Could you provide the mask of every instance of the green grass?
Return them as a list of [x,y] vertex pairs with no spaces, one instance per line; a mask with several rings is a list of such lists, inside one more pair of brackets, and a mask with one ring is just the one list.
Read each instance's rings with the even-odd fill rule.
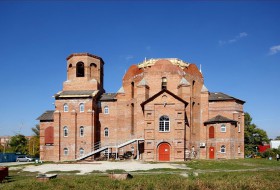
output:
[[[280,162],[261,159],[246,159],[242,160],[217,160],[213,161],[205,160],[188,161],[180,164],[184,164],[193,169],[189,170],[176,170],[158,169],[142,173],[133,172],[133,179],[121,181],[109,179],[106,174],[97,172],[85,175],[76,175],[74,171],[64,172],[52,171],[52,173],[58,173],[58,177],[47,182],[38,182],[35,177],[37,173],[24,172],[13,170],[9,171],[9,177],[0,186],[0,190],[31,190],[35,189],[46,190],[92,189],[101,190],[113,189],[124,190],[132,189],[135,190],[148,190],[153,189],[166,190],[194,189],[211,190],[233,190],[238,189],[251,190],[272,190],[280,189]],[[108,170],[107,172],[121,173],[126,172],[123,170]],[[183,177],[180,173],[188,173],[188,177]],[[194,175],[198,172],[198,176]]]
[[192,169],[211,170],[215,169],[220,170],[226,169],[227,170],[235,170],[246,169],[265,168],[269,168],[280,167],[280,162],[274,161],[276,160],[256,159],[237,159],[233,160],[194,160],[186,162],[186,166],[192,168]]

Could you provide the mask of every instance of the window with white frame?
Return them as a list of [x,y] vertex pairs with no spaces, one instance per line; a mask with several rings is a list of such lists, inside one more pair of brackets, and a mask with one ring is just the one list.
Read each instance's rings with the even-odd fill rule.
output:
[[64,137],[68,137],[68,132],[69,134],[68,127],[66,125],[63,129],[63,135]]
[[80,128],[80,137],[83,137],[84,135],[84,127],[82,125]]
[[104,106],[104,114],[109,114],[109,107],[108,106]]
[[222,124],[221,127],[221,132],[226,132],[226,125]]
[[226,149],[225,145],[222,145],[220,149],[221,154],[222,153],[226,153]]
[[109,130],[106,126],[106,128],[104,128],[104,136],[107,137],[109,136]]
[[80,155],[83,155],[84,154],[84,150],[85,149],[81,148],[79,150]]
[[79,107],[80,111],[80,112],[84,112],[84,103],[80,103]]
[[68,104],[66,102],[63,107],[64,112],[68,112],[69,108],[68,110]]
[[159,131],[162,132],[169,132],[170,130],[170,121],[168,116],[164,115],[165,116],[161,116],[159,119]]
[[64,148],[63,151],[64,151],[64,155],[66,156],[70,153],[69,152],[68,148]]

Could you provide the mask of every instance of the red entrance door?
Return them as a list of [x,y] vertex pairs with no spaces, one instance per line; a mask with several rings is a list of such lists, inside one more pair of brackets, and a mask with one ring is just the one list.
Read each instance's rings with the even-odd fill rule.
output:
[[214,151],[215,153],[214,149],[215,151],[214,147],[210,147],[209,150],[209,159],[214,159]]
[[160,144],[158,149],[159,155],[159,161],[170,161],[170,147],[168,143],[164,143]]

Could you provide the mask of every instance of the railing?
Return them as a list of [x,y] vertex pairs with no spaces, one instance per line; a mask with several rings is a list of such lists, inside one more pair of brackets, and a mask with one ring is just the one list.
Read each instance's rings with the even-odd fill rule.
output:
[[[123,141],[117,141],[114,143],[110,142],[112,143],[103,143],[100,141],[99,141],[95,143],[94,144],[91,150],[92,151],[88,153],[83,155],[76,159],[77,160],[81,160],[93,155],[99,152],[101,152],[109,149],[110,148],[115,148],[117,149],[123,147],[136,141],[143,140],[145,139],[140,138],[142,139],[134,139]],[[108,155],[108,152],[107,153]]]

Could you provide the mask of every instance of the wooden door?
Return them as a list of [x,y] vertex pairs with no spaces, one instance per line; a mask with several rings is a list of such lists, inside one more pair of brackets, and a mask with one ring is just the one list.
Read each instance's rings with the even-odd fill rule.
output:
[[214,159],[214,155],[215,151],[214,152],[215,148],[214,147],[210,147],[209,150],[209,159]]
[[164,143],[160,144],[158,149],[159,157],[159,161],[170,161],[170,147],[168,143]]

